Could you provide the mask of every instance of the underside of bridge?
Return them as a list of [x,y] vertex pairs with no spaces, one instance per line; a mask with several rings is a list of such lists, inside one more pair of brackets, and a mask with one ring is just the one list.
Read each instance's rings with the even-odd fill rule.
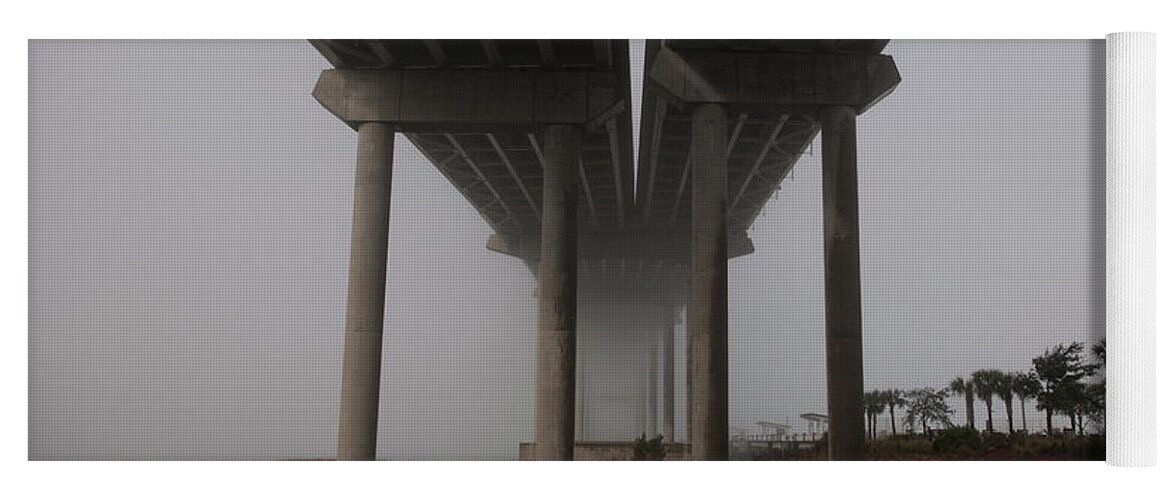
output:
[[[637,302],[657,320],[642,332],[646,378],[641,428],[674,439],[674,325],[680,311],[687,310],[687,433],[692,459],[727,459],[727,260],[754,252],[747,231],[816,135],[822,132],[826,254],[827,351],[831,459],[864,458],[861,400],[861,336],[854,117],[888,94],[900,80],[892,59],[881,54],[885,40],[647,40],[644,59],[638,181],[635,186],[629,46],[626,40],[311,40],[312,45],[334,66],[319,78],[313,97],[359,134],[338,457],[342,459],[374,459],[383,307],[385,298],[385,259],[394,133],[402,133],[466,199],[494,231],[486,247],[522,259],[538,277],[539,316],[533,456],[538,459],[573,459],[575,438],[583,436],[583,383],[578,378],[578,302],[598,305],[602,314],[615,304]],[[661,406],[662,418],[646,418]]]

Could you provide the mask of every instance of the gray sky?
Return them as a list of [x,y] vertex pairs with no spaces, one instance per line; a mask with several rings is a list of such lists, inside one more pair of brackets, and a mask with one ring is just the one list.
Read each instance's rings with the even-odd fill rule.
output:
[[[309,97],[324,60],[304,41],[31,41],[29,53],[30,219],[29,458],[245,459],[333,456],[336,437],[355,134]],[[887,48],[904,78],[893,94],[858,119],[866,388],[941,386],[953,377],[981,368],[1021,370],[1048,345],[1086,339],[1103,331],[1103,45],[1101,41],[895,41]],[[483,249],[490,230],[464,199],[403,139],[398,140],[394,171],[379,458],[516,458],[517,442],[530,440],[535,326],[534,280],[519,261]],[[749,233],[758,250],[730,265],[730,380],[732,425],[751,429],[757,420],[798,422],[798,413],[825,410],[819,145],[817,140]],[[629,403],[587,404],[595,437],[632,438],[600,418]],[[634,359],[614,356],[588,369],[598,386]],[[1029,426],[1041,427],[1041,415],[1031,411]]]

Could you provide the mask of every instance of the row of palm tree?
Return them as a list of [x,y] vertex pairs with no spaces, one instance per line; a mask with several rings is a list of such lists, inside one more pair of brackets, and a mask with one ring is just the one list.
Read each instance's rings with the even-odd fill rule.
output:
[[952,380],[948,387],[952,394],[964,397],[967,411],[967,425],[972,428],[976,428],[975,422],[974,399],[978,398],[986,405],[987,419],[985,423],[985,430],[993,431],[992,418],[992,408],[994,399],[999,398],[1005,403],[1009,434],[1015,433],[1013,402],[1014,396],[1019,399],[1021,412],[1022,428],[1027,433],[1027,419],[1024,418],[1027,400],[1037,398],[1043,389],[1035,371],[1007,373],[993,368],[974,371],[968,378],[958,377]]
[[890,431],[892,435],[898,435],[895,413],[896,408],[906,408],[903,422],[906,428],[911,429],[920,427],[926,434],[932,423],[947,427],[952,426],[950,416],[953,412],[946,402],[946,397],[949,393],[947,389],[938,390],[930,387],[924,387],[906,391],[897,389],[873,391],[864,394],[864,407],[867,418],[867,433],[870,439],[877,438],[878,415],[888,411],[890,418]]
[[1037,400],[1037,408],[1046,412],[1047,433],[1053,434],[1052,417],[1055,412],[1069,416],[1072,427],[1084,433],[1083,416],[1104,424],[1105,381],[1089,383],[1084,381],[1105,368],[1105,340],[1094,345],[1091,350],[1094,360],[1087,362],[1082,359],[1083,345],[1076,342],[1069,345],[1059,344],[1032,360],[1033,367],[1026,371],[1007,372],[994,369],[977,370],[966,377],[955,377],[942,392],[927,387],[906,392],[896,389],[870,391],[864,394],[864,408],[867,419],[867,433],[872,440],[877,437],[878,415],[889,411],[891,435],[898,435],[894,410],[911,404],[915,409],[915,415],[908,414],[906,422],[911,429],[920,423],[926,433],[929,422],[938,422],[947,426],[952,425],[947,416],[952,412],[945,404],[939,402],[940,397],[948,394],[963,397],[966,409],[966,426],[975,429],[975,403],[977,399],[984,403],[987,417],[983,428],[991,433],[994,429],[992,415],[994,402],[998,399],[1004,403],[1009,435],[1016,433],[1014,399],[1019,401],[1022,430],[1027,433],[1026,405],[1029,400]]
[[878,425],[877,420],[879,415],[889,409],[891,429],[892,434],[897,434],[896,428],[895,411],[895,407],[904,407],[907,401],[902,390],[895,389],[890,390],[871,391],[864,394],[864,408],[867,416],[868,424],[867,432],[871,439],[876,438]]

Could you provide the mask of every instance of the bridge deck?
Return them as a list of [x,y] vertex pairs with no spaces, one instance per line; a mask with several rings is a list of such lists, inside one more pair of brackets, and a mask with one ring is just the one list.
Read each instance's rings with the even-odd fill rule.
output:
[[[689,153],[691,129],[691,114],[673,103],[673,99],[649,80],[652,66],[663,47],[680,52],[694,51],[711,52],[752,52],[836,54],[879,54],[886,44],[887,40],[648,40],[646,44],[640,150],[636,208],[644,224],[653,227],[665,227],[674,232],[688,231],[690,217]],[[730,240],[747,230],[821,128],[817,117],[803,113],[784,114],[754,109],[743,109],[729,114],[728,195]]]
[[[442,70],[487,71],[514,70],[582,72],[610,72],[618,76],[620,88],[629,88],[629,49],[627,40],[311,40],[314,47],[338,69],[382,69],[416,71]],[[454,126],[449,130],[404,134],[476,209],[488,224],[501,236],[512,239],[539,239],[543,161],[538,130],[517,131],[512,129],[489,133],[469,134]],[[582,227],[605,233],[615,232],[624,227],[633,203],[633,165],[631,116],[628,103],[624,109],[584,135],[579,172],[585,192],[586,209],[582,214]]]
[[[580,217],[583,284],[603,295],[620,288],[639,295],[671,291],[664,300],[685,302],[690,225],[690,113],[650,80],[651,68],[663,47],[678,52],[783,52],[809,54],[879,54],[886,44],[883,40],[648,40],[646,44],[638,183],[635,187],[629,90],[625,93],[626,105],[584,135],[579,173],[584,195]],[[404,133],[407,138],[425,155],[497,233],[491,248],[523,258],[533,270],[539,253],[543,161],[538,130],[505,129],[475,134],[454,125],[451,129]],[[607,72],[617,76],[620,89],[630,89],[629,47],[627,40],[311,40],[312,45],[336,68],[420,71],[512,71]],[[746,232],[819,131],[818,117],[803,113],[780,113],[763,109],[734,109],[729,113],[728,188],[730,258],[754,251]]]

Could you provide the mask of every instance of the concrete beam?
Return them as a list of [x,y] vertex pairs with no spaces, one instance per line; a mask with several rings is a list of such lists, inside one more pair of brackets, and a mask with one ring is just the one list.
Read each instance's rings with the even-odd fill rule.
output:
[[385,43],[380,40],[367,40],[367,44],[380,60],[383,67],[389,67],[395,63],[395,58]]
[[626,206],[627,198],[625,195],[626,191],[623,186],[625,167],[622,160],[622,139],[619,130],[617,120],[612,120],[606,121],[606,126],[610,147],[612,171],[615,188],[617,194],[616,203],[618,222],[619,228],[623,228],[626,220]]
[[659,51],[650,71],[650,80],[667,94],[684,103],[724,103],[735,109],[789,113],[818,109],[825,106],[850,106],[860,114],[892,91],[902,79],[892,58],[886,55],[759,53],[724,53],[676,51],[665,48]]
[[625,104],[626,99],[618,85],[618,77],[613,73],[500,70],[496,71],[437,71],[332,69],[323,71],[312,93],[323,107],[355,129],[362,122],[392,123],[400,132],[461,132],[498,133],[509,130],[535,130],[546,124],[584,124]]
[[479,41],[485,53],[485,57],[489,60],[489,67],[493,67],[493,68],[501,66],[503,59],[495,40],[484,39]]
[[784,126],[788,120],[788,115],[784,115],[779,120],[766,140],[744,181],[733,198],[730,204],[729,212],[735,212],[737,206],[748,187],[757,175],[765,159],[773,148],[777,138]]
[[677,219],[682,200],[682,196],[685,188],[689,185],[692,160],[689,155],[685,162],[683,171],[675,195],[674,200],[668,222],[668,227],[673,227]]
[[423,40],[424,45],[435,63],[436,66],[441,67],[448,66],[449,62],[447,55],[440,45],[438,40]]
[[594,40],[593,44],[595,59],[598,65],[609,68],[613,66],[613,57],[611,47],[613,41],[607,40]]
[[[662,260],[681,263],[688,263],[691,257],[689,236],[684,233],[675,232],[669,233],[591,233],[583,231],[583,237],[579,243],[579,258],[584,259],[615,259]],[[489,250],[527,260],[540,259],[540,244],[536,238],[528,237],[510,238],[494,232],[488,239],[486,245]],[[754,245],[745,231],[730,234],[728,240],[727,255],[729,259],[751,254],[754,250]]]
[[310,39],[309,42],[332,66],[341,66],[345,64],[344,60],[340,56],[332,47],[327,40]]
[[641,192],[639,202],[643,211],[640,216],[645,223],[651,219],[645,209],[650,206],[654,195],[654,188],[662,137],[662,129],[667,109],[667,105],[660,99],[655,99],[654,107],[655,111],[652,120],[648,159],[647,165],[640,176]]
[[[665,115],[666,105],[662,99],[649,95],[644,91],[641,114],[643,118],[638,133],[641,139],[637,153],[639,159],[640,171],[635,188],[637,193],[635,197],[637,209],[636,213],[640,214],[645,211],[648,199],[652,196],[649,192],[654,187],[649,182],[651,176],[646,172],[657,168],[657,159],[658,151],[653,139],[658,133],[654,131],[654,127],[663,125],[658,118]],[[649,64],[655,60],[661,40],[646,40],[643,59],[644,71],[649,69]]]

